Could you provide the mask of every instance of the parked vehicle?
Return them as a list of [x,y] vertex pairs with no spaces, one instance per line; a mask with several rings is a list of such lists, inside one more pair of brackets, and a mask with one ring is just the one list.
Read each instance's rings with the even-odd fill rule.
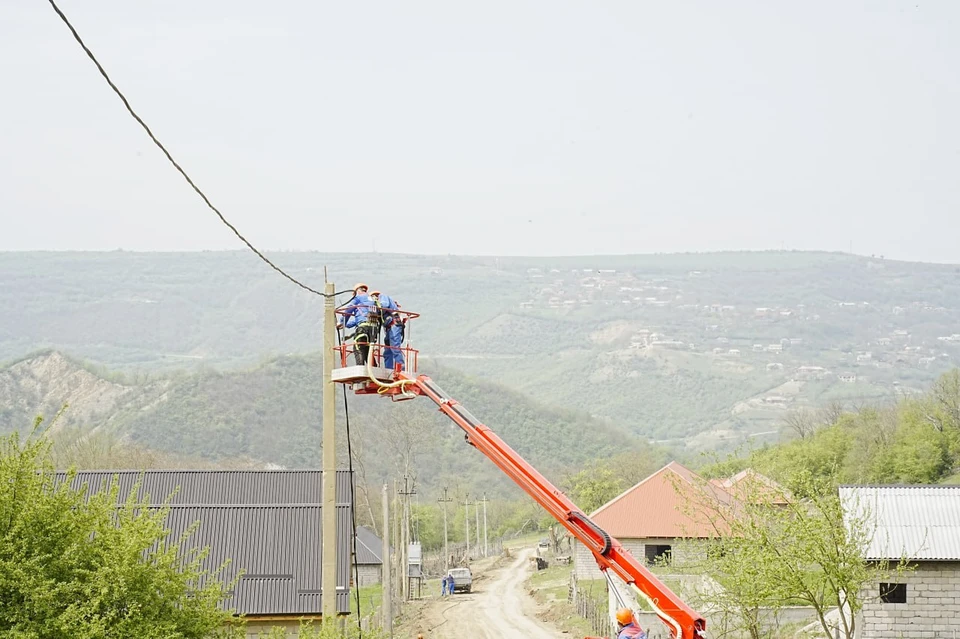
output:
[[468,568],[454,568],[449,570],[448,575],[453,578],[454,586],[454,592],[463,592],[470,593],[472,588],[472,571]]

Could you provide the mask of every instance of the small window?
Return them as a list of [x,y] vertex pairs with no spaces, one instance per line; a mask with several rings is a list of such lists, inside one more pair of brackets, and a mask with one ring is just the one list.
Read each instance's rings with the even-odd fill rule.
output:
[[644,546],[646,562],[650,565],[662,565],[670,563],[672,549],[671,545],[652,545],[648,544]]
[[885,583],[880,583],[880,597],[882,602],[894,604],[907,602],[907,588],[906,584]]

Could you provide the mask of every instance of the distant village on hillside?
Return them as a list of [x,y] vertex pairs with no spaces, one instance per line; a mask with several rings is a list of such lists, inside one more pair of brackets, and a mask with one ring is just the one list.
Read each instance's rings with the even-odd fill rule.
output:
[[[960,365],[960,321],[953,310],[920,301],[882,306],[865,301],[842,300],[820,305],[797,304],[792,306],[733,304],[723,300],[701,303],[707,273],[689,271],[686,278],[697,291],[690,293],[679,278],[644,279],[613,269],[553,269],[529,268],[526,274],[536,293],[518,305],[521,311],[572,314],[585,309],[622,309],[635,313],[636,328],[610,347],[642,351],[676,349],[734,361],[740,360],[798,381],[834,380],[851,384],[860,381],[879,382],[899,370],[914,369],[920,372]],[[845,323],[858,325],[855,343],[840,335],[833,339],[816,336],[818,325]],[[850,318],[838,318],[836,314],[849,314]],[[923,327],[909,330],[900,326]],[[942,333],[930,332],[943,327]]]

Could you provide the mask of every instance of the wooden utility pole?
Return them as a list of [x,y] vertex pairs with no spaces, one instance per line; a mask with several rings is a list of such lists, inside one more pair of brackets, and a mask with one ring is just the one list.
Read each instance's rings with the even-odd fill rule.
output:
[[488,553],[487,521],[487,499],[484,492],[482,501],[483,505],[483,533],[484,555],[485,557],[489,556]]
[[332,379],[336,333],[336,324],[334,286],[333,282],[326,282],[325,287],[323,344],[323,372],[322,497],[321,602],[323,624],[333,623],[337,617],[336,591],[337,562],[336,455],[335,424],[335,386]]
[[465,507],[465,533],[466,547],[465,564],[469,566],[470,556],[470,529],[469,506],[469,493],[466,493],[464,505]]
[[383,572],[381,579],[383,585],[382,604],[383,627],[388,639],[392,639],[393,634],[392,596],[390,542],[389,532],[391,527],[390,522],[388,485],[384,483],[382,491],[383,526],[382,541],[382,568]]
[[445,570],[449,570],[450,567],[449,562],[450,556],[449,551],[448,532],[447,509],[447,503],[453,502],[453,498],[448,497],[448,491],[447,487],[443,487],[443,496],[436,501],[442,503],[444,527],[444,566]]

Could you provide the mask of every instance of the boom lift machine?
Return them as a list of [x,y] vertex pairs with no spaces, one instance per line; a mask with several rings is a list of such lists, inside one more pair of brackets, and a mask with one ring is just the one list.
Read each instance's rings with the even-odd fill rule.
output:
[[[624,548],[621,543],[599,527],[563,493],[461,404],[440,388],[434,380],[417,372],[418,351],[407,346],[388,346],[379,343],[370,345],[366,362],[359,358],[354,343],[345,343],[337,347],[333,381],[351,386],[355,393],[362,395],[383,395],[397,402],[424,396],[434,402],[442,412],[464,432],[466,442],[481,452],[506,474],[591,552],[599,567],[609,581],[611,573],[621,579],[638,595],[648,602],[668,628],[673,639],[702,639],[705,635],[705,620],[684,602]],[[404,354],[405,369],[390,370],[377,365],[386,350],[391,348]],[[405,324],[420,314],[399,310],[396,314]],[[356,306],[337,309],[338,314],[347,317]]]

